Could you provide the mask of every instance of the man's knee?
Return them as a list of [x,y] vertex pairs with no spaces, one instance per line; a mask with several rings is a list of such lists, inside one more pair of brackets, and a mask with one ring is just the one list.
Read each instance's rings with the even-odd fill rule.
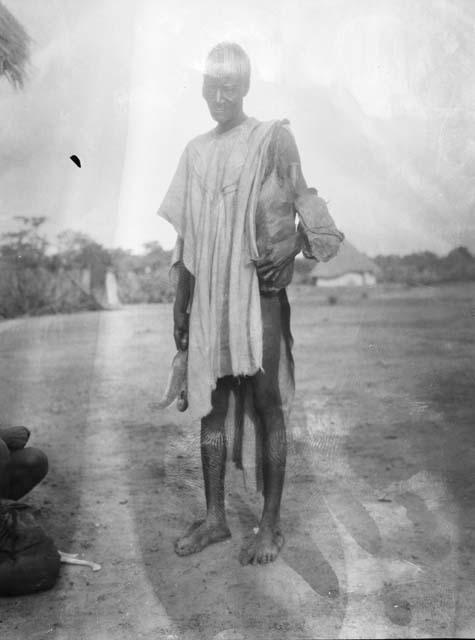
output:
[[36,483],[40,482],[46,475],[49,467],[48,463],[48,459],[45,453],[39,449],[32,447],[28,447],[18,451],[12,452],[11,457],[12,472],[20,471],[30,477]]
[[215,430],[203,428],[201,433],[200,444],[202,448],[209,449],[222,449],[226,444],[226,439],[224,429]]
[[210,413],[201,420],[202,429],[209,431],[220,431],[224,429],[224,423],[228,408],[230,388],[229,387],[229,381],[225,379],[218,379],[216,388],[212,391],[211,398],[212,409]]
[[266,380],[265,377],[266,374],[258,374],[261,378],[256,379],[254,387],[254,405],[258,413],[262,416],[278,415],[282,413],[282,402],[280,390],[276,381]]

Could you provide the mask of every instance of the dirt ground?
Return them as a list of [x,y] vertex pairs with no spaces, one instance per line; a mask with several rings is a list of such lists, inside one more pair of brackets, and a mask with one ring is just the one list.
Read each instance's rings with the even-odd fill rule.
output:
[[63,565],[59,582],[52,591],[24,598],[0,599],[0,637],[4,640],[124,640],[128,639],[241,640],[340,638],[392,638],[469,637],[475,634],[474,530],[475,526],[475,353],[475,286],[454,286],[409,290],[338,293],[337,305],[328,304],[327,293],[303,287],[290,290],[297,379],[297,392],[289,440],[288,470],[283,507],[283,525],[287,543],[276,564],[263,568],[241,567],[238,562],[240,546],[256,525],[260,507],[259,496],[244,488],[241,474],[229,467],[226,498],[233,539],[183,559],[173,553],[173,540],[202,513],[204,505],[198,443],[199,427],[174,408],[159,412],[149,406],[163,391],[174,350],[171,338],[171,306],[127,307],[118,311],[4,321],[0,326],[0,422],[28,425],[32,430],[31,443],[44,449],[50,460],[50,476],[26,498],[61,549],[101,563],[102,571]]

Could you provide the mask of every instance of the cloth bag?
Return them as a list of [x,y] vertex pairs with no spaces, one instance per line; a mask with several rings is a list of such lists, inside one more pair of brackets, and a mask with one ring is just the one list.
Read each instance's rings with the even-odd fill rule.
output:
[[0,500],[0,596],[16,596],[34,593],[52,588],[57,580],[60,568],[60,555],[53,541],[36,521],[29,507],[23,503],[7,500]]

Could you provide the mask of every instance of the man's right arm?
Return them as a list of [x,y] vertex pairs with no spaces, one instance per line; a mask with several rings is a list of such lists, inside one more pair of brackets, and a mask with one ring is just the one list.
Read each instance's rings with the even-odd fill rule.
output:
[[175,265],[177,272],[178,278],[173,312],[174,316],[174,339],[178,350],[186,350],[188,346],[189,318],[189,309],[193,293],[194,283],[194,277],[186,268],[182,262]]

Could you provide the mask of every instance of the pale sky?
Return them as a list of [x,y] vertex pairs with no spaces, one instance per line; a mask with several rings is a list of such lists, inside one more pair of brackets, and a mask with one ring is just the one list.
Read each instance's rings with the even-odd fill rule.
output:
[[[234,3],[210,0],[2,0],[34,39],[30,76],[23,92],[14,91],[5,80],[0,80],[0,232],[10,229],[13,215],[46,215],[51,238],[64,229],[82,230],[105,245],[140,250],[145,242],[157,240],[170,249],[176,236],[170,226],[155,215],[185,145],[192,137],[214,126],[201,95],[201,68],[208,49],[221,40],[236,40],[248,51],[252,65],[251,91],[245,102],[245,112],[260,119],[288,118],[297,141],[307,182],[329,201],[330,211],[350,242],[369,254],[406,253],[428,249],[442,254],[463,243],[475,252],[475,1],[462,0],[242,0]],[[68,157],[74,153],[82,160],[79,170]]]

